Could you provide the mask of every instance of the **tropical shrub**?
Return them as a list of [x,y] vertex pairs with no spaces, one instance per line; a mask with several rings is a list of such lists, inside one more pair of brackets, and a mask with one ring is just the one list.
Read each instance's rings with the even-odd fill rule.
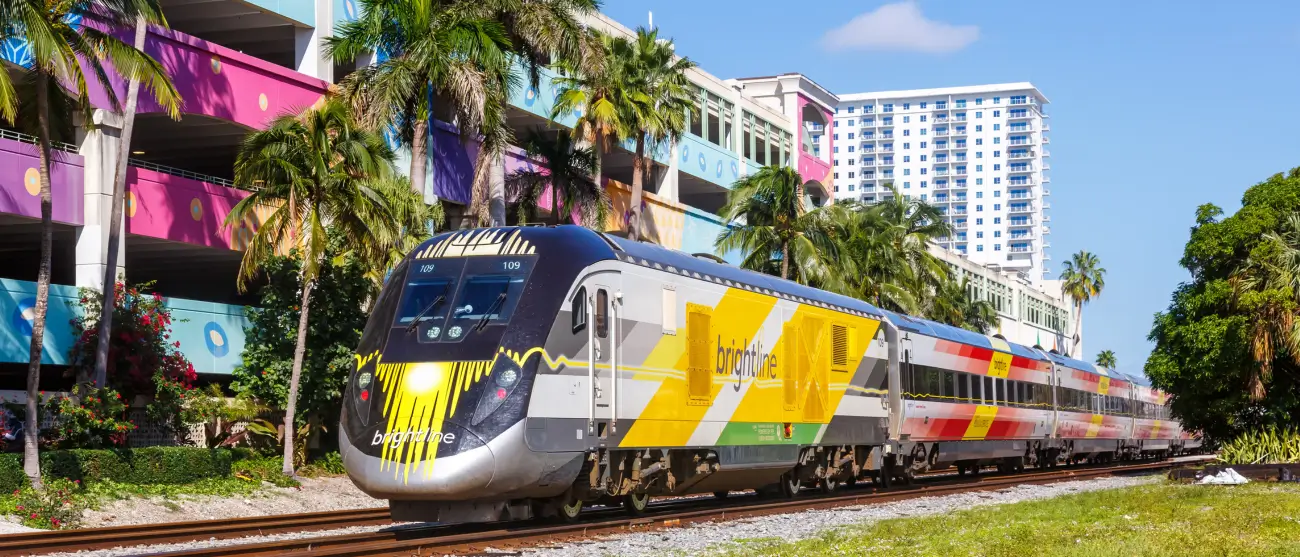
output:
[[[323,423],[337,423],[344,388],[354,361],[353,355],[367,318],[363,305],[368,298],[370,287],[364,268],[353,259],[330,254],[321,261],[314,289],[330,294],[314,298],[308,316],[309,324],[306,345],[312,347],[304,354],[295,419],[300,427],[314,415]],[[261,289],[258,309],[247,312],[251,324],[246,330],[246,342],[241,366],[235,369],[231,388],[241,396],[255,399],[275,408],[285,408],[296,346],[296,331],[300,315],[300,262],[296,257],[273,256],[261,266],[268,280]]]
[[1219,460],[1227,464],[1247,464],[1300,463],[1300,430],[1291,427],[1281,428],[1271,426],[1263,429],[1246,432],[1223,444],[1220,449]]
[[47,478],[43,489],[39,490],[27,488],[14,491],[15,501],[11,514],[19,518],[24,526],[35,528],[59,530],[79,527],[83,511],[90,506],[90,498],[85,494],[83,485],[78,481],[61,478]]
[[127,409],[118,392],[108,388],[90,388],[82,386],[74,386],[69,395],[56,396],[44,402],[46,412],[53,414],[53,426],[43,431],[45,444],[57,449],[88,448],[101,448],[125,445],[127,436],[136,426],[126,418]]

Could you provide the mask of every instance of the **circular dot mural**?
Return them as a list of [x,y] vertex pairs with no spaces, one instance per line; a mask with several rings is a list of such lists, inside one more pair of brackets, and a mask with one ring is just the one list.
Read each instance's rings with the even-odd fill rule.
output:
[[258,105],[259,103],[259,108],[263,111],[267,110],[268,106],[268,100],[266,94],[259,94]]
[[202,220],[203,212],[203,206],[201,200],[197,198],[193,198],[190,204],[190,215],[193,220],[198,221]]
[[344,0],[344,10],[346,18],[350,21],[356,20],[357,15],[357,9],[354,0]]
[[738,178],[738,163],[735,161],[731,161],[730,165],[730,169],[733,176],[733,178]]
[[36,196],[40,194],[40,180],[39,171],[34,168],[29,168],[25,171],[24,178],[24,186],[29,195]]
[[124,200],[124,204],[126,215],[130,218],[134,217],[137,209],[137,199],[135,193],[127,191]]
[[222,62],[217,56],[213,56],[210,61],[210,65],[211,69],[214,74],[220,74],[222,70]]
[[680,163],[686,163],[689,159],[690,149],[689,145],[681,145]]
[[35,307],[36,299],[33,297],[24,299],[18,301],[15,309],[11,317],[11,324],[14,330],[25,336],[31,336],[33,332],[33,324],[35,317]]
[[717,178],[721,178],[723,173],[723,161],[718,161],[716,168],[715,174]]
[[698,161],[699,171],[703,172],[707,171],[707,162],[705,157],[703,153],[698,154]]
[[537,90],[532,87],[528,87],[525,93],[525,97],[524,101],[526,106],[533,106],[537,100],[538,94]]
[[205,344],[209,352],[214,356],[220,358],[228,354],[230,349],[228,338],[223,328],[217,322],[208,322],[204,327],[204,336]]

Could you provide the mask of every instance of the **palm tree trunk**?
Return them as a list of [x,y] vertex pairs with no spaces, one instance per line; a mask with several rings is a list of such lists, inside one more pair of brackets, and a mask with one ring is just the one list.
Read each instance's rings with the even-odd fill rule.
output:
[[633,162],[633,181],[630,203],[630,208],[627,225],[627,234],[629,239],[633,241],[639,240],[641,235],[641,209],[643,194],[645,138],[643,133],[638,133]]
[[308,327],[308,319],[310,298],[314,283],[304,279],[302,287],[301,309],[294,358],[284,421],[284,447],[282,472],[287,476],[294,476],[294,434],[295,430],[294,421],[301,374],[305,352]]
[[[112,318],[115,307],[115,292],[119,245],[121,241],[120,233],[123,210],[125,184],[140,83],[138,79],[132,78],[128,84],[123,127],[121,131],[108,233],[107,256],[103,280],[103,301],[98,328],[98,337],[93,380],[96,387],[102,388],[107,386],[107,361],[109,352]],[[134,44],[137,51],[144,51],[147,27],[145,20],[142,16],[137,16]]]
[[49,75],[41,73],[36,76],[36,98],[38,121],[40,168],[41,230],[41,250],[30,349],[27,388],[26,414],[24,429],[24,470],[34,487],[41,487],[38,445],[39,429],[38,403],[41,359],[51,277],[52,241],[52,198],[50,174],[50,153],[51,147],[49,127],[48,100]]
[[788,280],[789,276],[789,257],[790,259],[789,241],[782,241],[782,257],[781,278]]
[[414,135],[411,146],[411,153],[410,176],[412,187],[415,192],[423,194],[427,175],[428,141],[428,119],[418,119],[414,124]]
[[551,192],[552,223],[556,226],[562,225],[562,219],[559,204],[559,183],[553,172],[550,186]]
[[1076,304],[1076,325],[1072,339],[1071,352],[1071,357],[1078,357],[1078,352],[1081,341],[1081,332],[1082,302],[1078,301]]

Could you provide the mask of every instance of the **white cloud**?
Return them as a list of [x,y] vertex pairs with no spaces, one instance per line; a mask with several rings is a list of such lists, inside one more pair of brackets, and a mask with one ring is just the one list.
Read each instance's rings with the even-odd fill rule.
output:
[[920,52],[927,53],[945,53],[958,51],[976,41],[979,35],[979,28],[974,25],[957,25],[926,19],[914,0],[884,5],[873,11],[855,17],[847,23],[826,33],[822,39],[823,47],[833,51],[867,50]]

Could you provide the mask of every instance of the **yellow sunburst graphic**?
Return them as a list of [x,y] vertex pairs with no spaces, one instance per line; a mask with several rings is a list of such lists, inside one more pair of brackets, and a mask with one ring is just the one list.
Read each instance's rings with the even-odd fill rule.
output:
[[381,470],[392,470],[395,478],[401,476],[403,483],[408,482],[410,473],[420,462],[425,464],[423,471],[425,477],[431,477],[439,445],[443,442],[443,428],[445,420],[453,417],[461,394],[490,373],[493,360],[484,361],[378,364],[376,377],[386,397],[382,414],[387,423],[386,433],[381,440]]

